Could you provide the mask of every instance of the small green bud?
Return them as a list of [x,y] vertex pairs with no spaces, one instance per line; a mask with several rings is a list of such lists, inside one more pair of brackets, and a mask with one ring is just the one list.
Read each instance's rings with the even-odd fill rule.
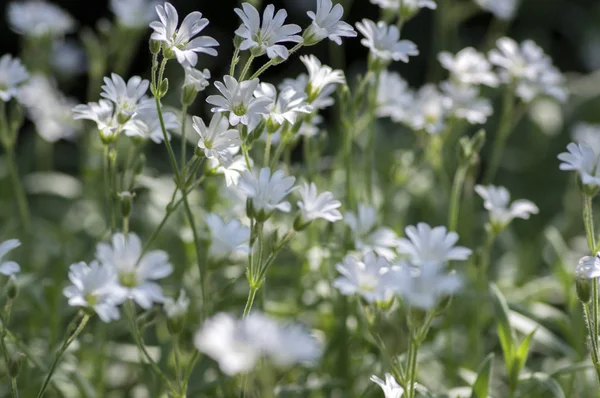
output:
[[172,335],[176,335],[180,334],[183,330],[185,325],[185,317],[184,315],[180,315],[172,318],[171,317],[167,317],[167,325],[168,329],[171,334]]
[[304,220],[301,214],[297,214],[299,215],[295,218],[293,226],[294,230],[299,232],[304,230],[310,225],[311,221]]
[[149,46],[151,54],[156,55],[160,53],[162,45],[162,42],[150,39],[149,44]]
[[255,215],[254,212],[253,203],[251,198],[248,198],[246,202],[246,211],[248,218],[253,219]]
[[17,352],[11,357],[9,361],[8,372],[11,379],[13,379],[17,378],[20,373],[22,366],[23,359],[25,358],[25,354],[21,352]]
[[141,174],[145,166],[146,160],[146,158],[144,154],[140,154],[136,160],[133,170],[134,171],[134,175],[138,175]]
[[158,97],[161,98],[165,96],[168,91],[169,87],[169,83],[167,78],[165,78],[160,84],[159,88]]
[[472,143],[472,149],[474,153],[479,153],[483,147],[485,143],[486,139],[486,134],[485,130],[481,129],[473,136],[473,137],[471,141]]
[[[586,278],[575,278],[576,291],[577,295],[580,301],[585,304],[589,303],[591,299],[591,286],[592,280]],[[596,279],[592,281],[597,282]]]
[[440,314],[444,312],[451,305],[453,297],[454,296],[451,295],[444,297],[437,305],[435,310],[437,314]]
[[121,202],[121,211],[123,218],[129,218],[132,212],[132,203],[134,195],[133,193],[128,191],[124,191],[117,194]]
[[123,125],[126,123],[134,116],[134,112],[128,111],[121,111],[117,116],[117,120],[119,124]]
[[418,308],[410,307],[408,311],[407,318],[408,325],[411,330],[415,330],[423,324],[427,314],[424,310]]
[[19,292],[19,287],[16,279],[13,274],[13,276],[11,276],[7,284],[7,292],[6,294],[8,299],[11,300],[15,299],[18,296]]
[[192,104],[195,100],[197,96],[197,92],[193,85],[185,85],[183,88],[181,101],[183,106],[188,106]]
[[[242,124],[240,128],[238,123],[238,125],[240,136],[240,137],[244,143],[248,138],[248,126]],[[229,116],[228,114],[227,117]]]
[[235,35],[234,40],[234,47],[236,48],[240,48],[241,44],[242,43],[244,39],[241,37],[237,35]]
[[261,47],[262,46],[255,46],[257,47],[253,47],[250,49],[250,53],[255,57],[259,57],[266,53]]

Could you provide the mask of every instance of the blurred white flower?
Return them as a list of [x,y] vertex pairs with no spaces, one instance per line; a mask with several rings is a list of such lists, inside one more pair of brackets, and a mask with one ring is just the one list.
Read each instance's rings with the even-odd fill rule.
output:
[[83,49],[73,40],[69,40],[65,41],[61,40],[52,42],[51,55],[51,59],[50,61],[54,70],[61,76],[72,77],[82,74],[86,69],[86,55]]
[[297,116],[300,114],[310,114],[313,110],[312,106],[306,103],[307,95],[303,91],[299,92],[289,86],[285,87],[278,94],[275,86],[269,83],[261,83],[254,93],[255,97],[260,98],[268,98],[270,101],[270,110],[269,114],[264,116],[277,128],[287,121],[292,125],[296,123]]
[[74,100],[65,97],[63,93],[59,91],[55,83],[40,75],[35,75],[29,79],[29,81],[21,87],[18,97],[20,102],[26,109],[28,116],[34,124],[39,135],[46,141],[51,142],[55,142],[61,139],[72,139],[79,131],[82,124],[73,119],[72,109],[76,103]]
[[12,30],[21,35],[38,37],[43,36],[60,37],[75,30],[76,26],[76,22],[66,11],[52,3],[40,0],[33,1],[11,2],[7,8],[7,12],[8,22]]
[[263,13],[262,25],[261,26],[260,14],[252,4],[246,2],[242,4],[242,9],[237,8],[233,10],[239,16],[243,23],[235,32],[236,35],[244,39],[240,45],[240,50],[244,51],[250,49],[255,56],[258,56],[266,53],[270,59],[278,57],[285,60],[289,55],[288,49],[283,45],[276,43],[287,42],[293,42],[298,43],[302,41],[302,37],[296,34],[302,30],[299,26],[294,24],[284,24],[287,14],[286,10],[282,9],[275,14],[275,7],[271,4],[267,5]]
[[415,13],[422,8],[428,8],[434,10],[438,7],[434,0],[371,0],[371,3],[377,5],[381,8],[385,10],[396,11],[396,12],[400,10],[401,4],[403,9],[402,15],[411,16]]
[[176,300],[170,297],[166,297],[164,300],[163,307],[167,317],[172,319],[180,317],[185,315],[188,311],[190,303],[190,299],[187,296],[184,289],[181,289],[178,297]]
[[576,142],[581,142],[586,144],[596,153],[600,153],[600,124],[591,124],[583,122],[578,122],[571,130],[571,138]]
[[483,9],[490,12],[499,19],[504,20],[510,20],[514,18],[517,8],[519,4],[519,0],[475,0],[476,3]]
[[379,256],[372,252],[367,252],[361,260],[353,255],[348,255],[344,258],[343,262],[336,265],[336,270],[342,275],[333,281],[333,286],[345,295],[351,295],[358,294],[364,298],[368,303],[379,302],[384,302],[390,300],[393,295],[393,290],[388,273],[391,271],[389,262],[385,257]]
[[11,98],[18,96],[20,85],[29,78],[29,74],[24,66],[18,58],[13,58],[10,54],[6,54],[0,58],[0,99],[5,102],[9,102]]
[[394,377],[391,374],[387,373],[385,375],[385,381],[374,375],[369,379],[373,382],[379,385],[382,389],[384,393],[384,398],[401,398],[404,392],[404,390],[398,383]]
[[196,334],[194,339],[194,343],[197,349],[217,361],[221,370],[228,375],[234,375],[252,370],[259,358],[265,356],[280,366],[289,366],[296,363],[313,363],[321,356],[321,349],[315,339],[298,325],[281,325],[271,318],[259,313],[252,313],[244,319],[237,319],[228,314],[219,313],[207,320]]
[[198,59],[197,53],[204,53],[209,55],[216,56],[217,52],[213,47],[220,45],[216,40],[208,36],[203,36],[195,37],[210,23],[207,19],[202,17],[200,12],[195,11],[186,16],[182,23],[178,29],[179,16],[174,6],[165,1],[164,6],[156,5],[156,11],[160,20],[151,22],[150,26],[154,31],[151,36],[152,40],[163,42],[167,51],[172,53],[180,64],[184,66],[196,66]]
[[[224,158],[216,159],[218,158],[209,159],[209,165],[213,168],[215,168],[214,172],[218,174],[222,174],[225,176],[226,186],[237,185],[241,176],[248,169],[244,156],[240,155],[233,156],[233,153],[231,159]],[[251,164],[252,166],[252,161],[250,158]]]
[[[133,119],[132,119],[123,126],[124,133],[128,136],[136,136],[145,139],[149,139],[158,144],[164,141],[164,137],[160,121],[155,104],[151,104],[138,112]],[[165,128],[168,132],[180,128],[180,124],[175,113],[166,111],[163,111],[163,120]],[[170,135],[168,133],[167,137],[170,139]]]
[[481,196],[484,201],[484,208],[490,212],[490,220],[491,224],[497,226],[500,230],[507,225],[515,218],[528,219],[531,214],[536,214],[540,211],[535,204],[528,200],[517,200],[510,204],[510,194],[505,187],[489,185],[490,186],[475,185],[475,192]]
[[268,107],[271,101],[267,98],[255,98],[254,93],[259,84],[259,79],[247,80],[240,83],[232,76],[227,75],[223,77],[223,83],[218,81],[214,83],[216,87],[222,95],[211,95],[207,97],[206,102],[216,106],[210,110],[213,112],[229,112],[229,122],[233,127],[240,123],[247,126],[251,126],[258,123],[262,115],[270,113]]
[[450,81],[439,83],[444,95],[442,102],[448,114],[453,116],[458,119],[462,119],[466,120],[471,124],[484,124],[488,117],[492,115],[493,111],[492,105],[488,99],[479,96],[479,88],[475,86],[469,86],[457,85]]
[[554,98],[559,101],[565,101],[568,95],[564,85],[564,76],[552,65],[552,61],[537,44],[530,40],[526,40],[519,45],[512,38],[504,37],[497,40],[497,48],[489,51],[489,59],[491,63],[499,67],[499,76],[502,82],[516,84],[516,95],[524,101],[529,102],[541,95],[546,95]]
[[600,277],[600,252],[594,256],[585,256],[580,259],[575,271],[577,278],[591,279],[595,279]]
[[[101,100],[98,102],[91,102],[87,104],[80,104],[72,108],[73,115],[73,119],[78,120],[82,119],[91,120],[96,123],[102,137],[108,138],[113,136],[117,131],[120,125],[114,112],[114,108],[113,103],[107,100]],[[131,122],[129,120],[126,124]]]
[[185,77],[183,87],[192,87],[197,92],[204,91],[209,85],[209,80],[211,77],[210,71],[207,68],[201,71],[192,67],[184,67]]
[[19,264],[13,261],[3,261],[3,257],[5,257],[7,253],[13,250],[21,245],[21,242],[17,239],[9,239],[0,243],[0,274],[7,276],[10,276],[20,272],[20,268]]
[[[323,109],[333,105],[334,101],[331,95],[335,90],[336,86],[332,84],[329,85],[320,90],[317,95],[309,84],[309,78],[307,74],[300,74],[296,79],[288,78],[283,79],[282,83],[278,86],[279,90],[284,90],[289,87],[298,92],[305,92],[309,97],[307,100],[313,108],[315,110]],[[314,98],[310,97],[312,91]]]
[[155,21],[156,17],[155,7],[159,4],[159,0],[110,0],[110,8],[117,18],[119,24],[128,28],[137,29],[146,28],[150,22]]
[[93,309],[104,323],[119,319],[120,315],[117,306],[122,303],[122,296],[114,294],[117,284],[117,275],[114,269],[106,266],[101,266],[98,262],[94,261],[89,265],[84,262],[72,264],[69,269],[69,279],[72,284],[64,289],[63,293],[68,299],[69,305],[76,307],[85,307]]
[[443,272],[444,265],[435,261],[426,261],[421,263],[416,267],[406,264],[397,268],[390,276],[393,282],[396,291],[409,306],[427,310],[433,309],[437,304],[440,298],[454,293],[460,289],[462,285],[461,279],[454,273],[447,274]]
[[409,88],[407,83],[398,73],[384,70],[380,74],[377,95],[377,105],[376,114],[380,117],[388,117],[397,122],[405,120],[407,114],[407,110],[411,108],[414,100],[414,93]]
[[316,13],[312,11],[306,12],[312,21],[311,25],[304,32],[303,37],[306,45],[316,44],[326,38],[328,38],[341,46],[341,37],[356,37],[357,33],[351,25],[341,20],[344,12],[342,4],[333,4],[332,0],[317,0],[317,8]]
[[459,238],[457,232],[448,232],[446,227],[442,226],[438,226],[433,228],[427,224],[421,222],[414,226],[410,226],[406,227],[405,232],[408,238],[398,238],[398,252],[409,256],[411,263],[417,266],[431,262],[444,263],[450,260],[465,260],[471,255],[472,251],[465,247],[455,245]]
[[230,160],[232,156],[229,150],[232,148],[238,148],[242,143],[239,133],[236,129],[230,129],[228,121],[226,117],[219,113],[214,113],[208,128],[200,117],[193,116],[193,128],[198,133],[199,137],[198,147],[204,150],[205,156],[210,159],[213,158]]
[[600,159],[597,158],[593,150],[585,143],[582,142],[577,144],[573,143],[568,143],[567,148],[568,152],[564,152],[558,155],[558,158],[561,162],[559,166],[559,170],[575,171],[579,174],[581,181],[584,185],[595,187],[600,187]]
[[357,28],[364,36],[360,43],[369,48],[371,56],[376,60],[382,61],[384,63],[388,63],[393,60],[407,62],[409,61],[409,56],[415,56],[419,54],[417,47],[412,41],[404,40],[400,40],[400,32],[395,25],[388,25],[382,21],[376,23],[367,19],[363,19],[363,21],[355,23]]
[[155,102],[146,97],[146,95],[150,82],[138,76],[133,76],[126,82],[117,73],[112,73],[110,78],[104,77],[104,84],[102,87],[101,97],[111,101],[115,104],[115,110],[118,118],[123,118],[128,121],[136,112],[149,106]]
[[250,250],[248,243],[250,236],[250,231],[248,227],[241,224],[240,220],[232,220],[226,223],[219,215],[210,213],[205,216],[205,221],[210,233],[211,239],[208,256],[215,260],[219,260],[224,259],[236,253],[248,253]]
[[313,102],[324,92],[327,87],[335,87],[336,84],[345,84],[345,77],[343,71],[339,70],[334,70],[330,67],[321,63],[313,54],[308,56],[301,56],[300,59],[306,67],[308,71],[308,80],[304,90],[297,90],[300,91],[306,91],[308,98],[308,102],[314,105]]
[[362,204],[358,204],[358,213],[348,212],[344,215],[344,221],[352,230],[355,248],[364,252],[373,251],[379,255],[391,260],[397,256],[395,249],[398,244],[398,239],[396,233],[389,228],[383,227],[376,228],[377,220],[375,208]]
[[271,174],[271,170],[267,167],[260,169],[258,176],[253,172],[247,171],[243,174],[238,183],[238,187],[247,194],[249,199],[252,199],[252,206],[255,212],[260,213],[267,217],[275,210],[286,212],[291,211],[291,204],[283,199],[294,189],[295,177],[286,177],[282,170],[278,170]]
[[102,265],[114,269],[118,276],[119,286],[115,287],[113,294],[117,297],[131,298],[144,309],[149,309],[153,303],[162,303],[164,299],[162,288],[155,281],[169,276],[173,272],[173,267],[169,262],[167,253],[161,250],[150,251],[142,256],[142,246],[139,237],[133,233],[125,235],[117,233],[112,236],[112,244],[99,243],[96,248],[96,257]]
[[407,125],[416,131],[423,130],[433,135],[437,135],[443,131],[445,127],[446,111],[446,107],[444,104],[444,97],[434,84],[424,84],[417,92],[411,105],[408,109],[404,118]]
[[474,84],[480,84],[492,87],[498,86],[498,79],[485,55],[470,47],[463,49],[454,55],[448,52],[442,52],[438,54],[438,58],[443,67],[449,71],[451,80],[457,83],[469,85]]
[[335,222],[343,219],[342,215],[338,209],[341,207],[341,201],[335,200],[332,193],[327,191],[320,194],[319,195],[315,183],[305,183],[300,189],[301,201],[297,202],[297,205],[301,212],[301,217],[303,222],[309,222],[319,218],[325,219],[330,222]]

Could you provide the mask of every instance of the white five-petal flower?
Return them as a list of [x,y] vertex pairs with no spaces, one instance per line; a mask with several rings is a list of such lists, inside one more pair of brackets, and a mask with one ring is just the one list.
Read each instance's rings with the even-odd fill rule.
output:
[[195,11],[186,16],[182,23],[178,28],[179,17],[177,11],[174,6],[165,1],[164,6],[156,5],[156,11],[160,20],[150,23],[150,27],[154,30],[150,39],[164,43],[164,48],[175,56],[180,64],[184,66],[195,66],[198,60],[198,53],[204,53],[209,55],[216,56],[217,52],[213,47],[220,45],[214,38],[207,36],[203,36],[195,37],[210,23],[207,19],[202,17],[200,12]]
[[352,231],[356,249],[366,252],[373,251],[379,255],[391,260],[397,256],[395,249],[398,244],[398,239],[396,233],[388,227],[381,227],[377,228],[377,220],[375,208],[363,204],[359,204],[357,213],[351,212],[347,212],[344,217],[344,222],[349,226]]
[[248,243],[250,236],[250,231],[248,227],[241,224],[240,220],[233,220],[226,222],[218,215],[211,213],[205,216],[205,221],[210,233],[211,238],[208,256],[215,260],[221,260],[237,253],[248,253],[250,250]]
[[296,34],[302,30],[299,26],[294,24],[284,24],[287,14],[286,10],[282,9],[275,13],[275,7],[271,4],[267,5],[263,14],[262,24],[261,25],[260,15],[254,6],[248,3],[242,3],[242,9],[237,8],[234,10],[241,19],[243,24],[236,30],[235,34],[244,39],[240,45],[240,50],[252,50],[254,55],[261,55],[266,53],[269,58],[273,58],[278,57],[285,60],[289,55],[288,49],[283,45],[276,43],[287,42],[294,42],[298,43],[302,41],[302,37]]
[[134,115],[137,111],[146,108],[155,102],[147,98],[146,95],[150,82],[138,76],[134,76],[125,82],[123,78],[117,74],[112,73],[110,78],[105,77],[102,89],[101,97],[111,101],[115,104],[115,110],[117,117],[121,117],[126,120]]
[[384,393],[384,398],[401,398],[404,392],[404,390],[398,383],[394,377],[391,374],[387,373],[385,375],[385,381],[376,376],[375,375],[371,376],[370,380],[380,386]]
[[478,86],[460,85],[450,81],[446,81],[439,84],[443,93],[442,103],[446,113],[453,116],[458,119],[462,119],[466,120],[471,124],[482,124],[486,122],[488,118],[494,112],[490,101],[486,98],[480,97]]
[[17,96],[19,92],[19,87],[30,77],[26,69],[18,58],[13,58],[10,54],[6,54],[0,58],[0,100],[7,102],[12,98]]
[[580,259],[575,271],[577,278],[590,279],[595,279],[600,277],[600,253],[597,253],[596,256],[585,256]]
[[301,212],[301,218],[303,222],[309,222],[319,218],[325,219],[330,222],[335,222],[340,220],[343,218],[341,212],[338,210],[341,206],[341,201],[335,200],[332,193],[327,191],[320,194],[319,195],[315,183],[305,184],[300,188],[300,193],[302,200],[296,203]]
[[14,249],[20,246],[21,242],[17,239],[10,239],[0,243],[0,274],[7,276],[10,276],[20,272],[20,268],[19,264],[13,261],[2,261],[4,256],[9,252]]
[[254,94],[257,98],[268,98],[270,101],[270,110],[269,114],[264,116],[271,122],[275,129],[287,121],[291,124],[295,124],[299,114],[310,114],[313,110],[312,106],[306,103],[307,97],[306,93],[297,91],[292,87],[288,86],[283,88],[278,94],[275,86],[269,83],[261,83]]
[[478,85],[480,84],[492,87],[498,86],[498,79],[485,55],[470,47],[463,49],[454,55],[448,52],[442,52],[437,56],[443,67],[449,71],[451,79],[456,83],[469,85],[474,84]]
[[538,207],[531,201],[522,199],[510,203],[510,194],[506,188],[501,186],[495,186],[491,185],[487,186],[477,185],[474,190],[484,199],[484,206],[490,213],[490,221],[492,225],[502,229],[507,225],[515,218],[528,219],[531,214],[537,214],[539,211]]
[[400,32],[395,25],[388,25],[382,21],[376,23],[367,19],[363,19],[363,21],[356,23],[357,28],[364,36],[360,43],[369,48],[371,57],[375,60],[382,62],[384,65],[392,61],[399,61],[408,62],[410,56],[415,56],[419,54],[417,47],[412,41],[404,40],[400,40]]
[[582,183],[587,186],[594,187],[600,187],[600,160],[593,151],[586,143],[582,142],[577,144],[573,143],[568,143],[567,148],[568,152],[564,152],[558,155],[558,158],[561,162],[559,166],[560,170],[575,171],[578,173]]
[[390,264],[386,258],[378,255],[373,252],[369,252],[364,255],[362,259],[350,254],[344,258],[343,262],[336,265],[337,271],[342,275],[333,281],[333,286],[345,295],[349,295],[360,294],[368,303],[379,302],[384,302],[389,300],[393,297],[394,289],[387,274],[391,271]]
[[389,117],[396,122],[400,122],[406,119],[407,110],[411,108],[414,100],[414,93],[408,86],[407,82],[396,72],[391,72],[387,70],[383,70],[380,74],[377,95],[377,105],[376,114],[380,117]]
[[236,129],[230,129],[228,121],[226,117],[219,113],[214,113],[208,128],[200,117],[193,116],[193,128],[198,133],[199,137],[198,147],[204,150],[205,156],[210,159],[214,158],[230,160],[232,156],[230,149],[239,147],[242,142],[240,138],[239,133]]
[[445,226],[438,226],[433,228],[425,223],[418,223],[417,226],[410,226],[406,227],[405,232],[408,238],[400,238],[398,241],[398,252],[402,254],[408,255],[412,264],[419,266],[425,263],[444,263],[450,260],[465,260],[473,253],[470,249],[460,246],[454,246],[459,238],[458,234],[454,232],[448,232]]
[[[161,123],[155,105],[153,104],[139,111],[134,118],[127,122],[122,128],[127,136],[140,137],[144,139],[149,139],[158,144],[164,141]],[[175,113],[166,111],[163,110],[163,122],[166,130],[171,131],[179,128],[180,124]],[[169,133],[166,137],[170,139]]]
[[306,12],[312,21],[311,25],[307,28],[303,35],[305,45],[310,45],[315,44],[326,38],[328,38],[341,46],[341,37],[355,37],[358,35],[351,25],[341,20],[344,11],[341,4],[333,4],[332,0],[317,0],[317,8],[316,13],[312,11]]
[[[308,102],[314,105],[313,102],[328,88],[340,84],[345,84],[345,77],[343,71],[339,70],[335,70],[328,66],[321,63],[320,60],[313,55],[301,56],[300,59],[304,64],[308,71],[308,81],[305,89],[308,95]],[[334,90],[332,90],[326,95],[328,95]]]
[[256,213],[263,213],[261,217],[268,217],[275,209],[284,212],[288,212],[292,209],[290,203],[283,199],[294,189],[295,177],[286,177],[282,170],[278,170],[271,174],[270,168],[266,167],[260,170],[258,176],[249,171],[245,172],[238,183],[238,187],[252,200],[252,207]]

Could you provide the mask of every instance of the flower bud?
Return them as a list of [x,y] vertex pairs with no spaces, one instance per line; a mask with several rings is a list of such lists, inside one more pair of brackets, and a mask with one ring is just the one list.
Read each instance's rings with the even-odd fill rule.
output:
[[9,280],[7,286],[7,292],[6,294],[8,299],[11,300],[15,299],[18,296],[19,292],[19,288],[18,284],[14,275],[12,275]]
[[17,378],[20,373],[22,366],[23,359],[25,358],[25,354],[21,352],[17,352],[10,358],[8,366],[8,372],[11,379],[13,379]]
[[161,50],[162,42],[150,39],[149,44],[150,51],[153,55],[157,55]]
[[165,96],[168,91],[169,87],[169,83],[167,78],[165,78],[160,84],[158,93],[158,97],[161,98]]
[[163,57],[167,59],[171,59],[175,58],[175,55],[173,51],[169,48],[165,46],[163,46]]
[[117,116],[117,120],[119,124],[123,125],[129,121],[135,114],[134,112],[123,110]]
[[197,96],[197,92],[195,88],[193,86],[189,85],[185,85],[183,88],[182,93],[182,97],[181,99],[182,105],[187,106],[191,105],[195,100]]
[[251,198],[248,198],[246,202],[246,211],[248,218],[253,219],[254,217],[254,210],[252,200]]
[[124,191],[117,194],[121,202],[121,211],[123,218],[129,218],[131,214],[132,210],[132,203],[134,195],[134,194],[128,191]]
[[237,35],[235,35],[234,40],[234,46],[236,49],[240,48],[242,41],[243,43],[244,38],[241,37]]
[[146,158],[144,154],[140,154],[137,158],[134,167],[133,166],[134,175],[138,175],[141,174],[145,166],[146,160]]
[[306,28],[302,35],[303,39],[303,46],[311,46],[316,44],[320,42],[327,37],[327,31],[323,29],[317,27],[313,24]]
[[589,303],[591,299],[591,285],[592,281],[597,283],[596,279],[582,278],[575,278],[576,292],[578,297],[581,302],[585,304]]
[[171,335],[177,335],[181,333],[182,332],[185,325],[185,317],[183,316],[177,316],[172,318],[168,317],[167,320],[167,327]]

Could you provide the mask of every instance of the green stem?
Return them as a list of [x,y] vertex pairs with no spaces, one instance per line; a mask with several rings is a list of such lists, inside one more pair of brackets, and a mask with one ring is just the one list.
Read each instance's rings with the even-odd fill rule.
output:
[[15,157],[14,146],[5,147],[5,150],[10,177],[12,181],[15,197],[17,203],[18,211],[22,226],[28,234],[31,230],[31,219],[26,195],[19,175]]
[[272,134],[267,134],[266,146],[265,148],[264,163],[264,167],[268,167],[269,166],[270,158],[271,146]]
[[[88,314],[85,314],[79,323],[76,329],[70,337],[66,338],[63,344],[57,353],[54,360],[44,381],[41,388],[37,394],[37,398],[43,397],[45,393],[51,379],[57,367],[57,366],[65,352],[70,345],[79,335],[85,327],[90,317]],[[66,330],[69,331],[69,329]]]
[[175,368],[177,380],[178,385],[181,392],[182,396],[185,396],[185,388],[182,371],[180,354],[179,339],[179,334],[177,333],[173,335],[172,345],[173,343],[173,352],[175,364]]
[[259,288],[252,285],[250,287],[248,296],[246,304],[244,310],[243,314],[243,318],[246,318],[249,314],[253,305],[254,300],[257,292]]
[[465,180],[467,174],[468,168],[468,164],[461,164],[458,168],[454,177],[450,201],[449,218],[448,223],[448,227],[449,231],[456,231],[457,227],[458,218],[460,210],[461,198]]
[[252,169],[250,159],[248,154],[248,150],[243,144],[242,147],[242,151],[248,170],[250,170]]
[[16,378],[12,377],[11,378],[11,390],[12,398],[19,398],[19,396],[17,382]]
[[514,89],[512,85],[509,85],[506,89],[503,100],[503,108],[501,118],[495,138],[489,165],[484,181],[485,185],[492,182],[497,172],[502,159],[503,152],[508,138],[511,132],[513,125],[513,113],[515,104]]
[[187,113],[188,105],[183,105],[181,112],[181,167],[182,171],[186,164],[186,151],[187,147],[186,134],[186,129]]
[[[600,354],[598,351],[598,345],[596,340],[596,343],[592,337],[591,340],[591,349],[592,361],[596,372],[597,380],[600,384]],[[593,335],[595,326],[594,325],[589,307],[586,303],[582,303],[584,312],[585,321],[590,337]]]
[[[0,351],[1,349],[6,364],[6,368],[9,369],[10,367],[10,360],[7,347],[6,348],[5,339],[5,329],[2,329],[2,332],[0,336]],[[16,383],[16,379],[11,376],[10,378],[11,380],[11,394],[12,398],[18,398],[18,391]]]
[[[240,82],[244,81],[244,79],[250,68],[252,63],[255,58],[255,56],[251,54],[246,63],[244,67],[238,80]],[[252,79],[253,78],[249,79],[252,80]]]
[[380,74],[379,72],[375,72],[375,80],[369,92],[368,99],[368,113],[370,129],[368,133],[367,150],[367,160],[368,164],[366,168],[367,199],[369,203],[373,204],[373,178],[375,171],[375,153],[376,149],[375,144],[375,137],[376,131],[375,127],[377,100],[377,92],[379,84]]
[[236,66],[239,61],[239,56],[240,50],[239,46],[236,46],[235,49],[231,62],[229,75],[233,77],[234,77],[235,71]]
[[[252,80],[258,77],[267,70],[267,69],[276,64],[275,60],[271,59],[270,61],[266,63],[262,66],[251,76],[249,80]],[[303,43],[299,43],[293,47],[289,52],[289,56],[290,56],[297,51],[303,46]],[[242,80],[241,78],[240,81]]]

